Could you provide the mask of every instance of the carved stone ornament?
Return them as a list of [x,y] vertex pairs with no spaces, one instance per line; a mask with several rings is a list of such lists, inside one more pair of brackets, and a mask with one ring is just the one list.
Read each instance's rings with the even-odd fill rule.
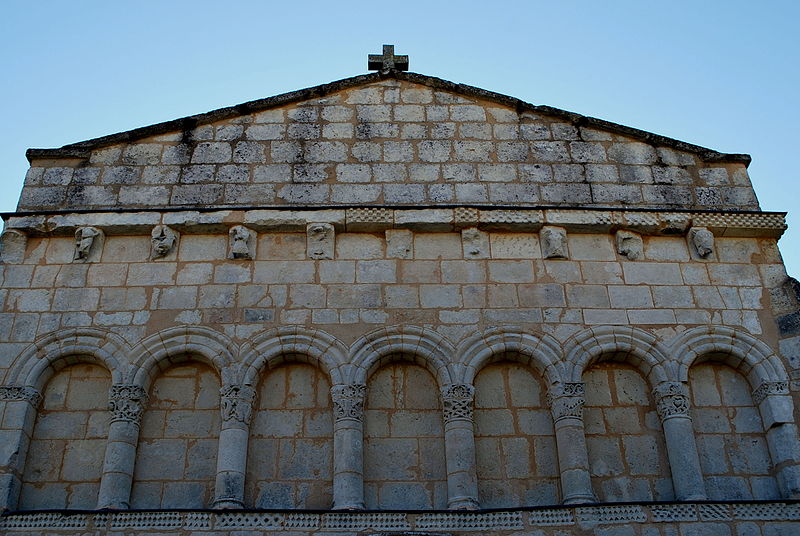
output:
[[779,381],[777,382],[764,382],[752,392],[752,397],[753,401],[756,406],[760,405],[764,400],[766,398],[771,395],[789,395],[789,386],[787,381]]
[[543,258],[547,259],[554,258],[568,258],[567,238],[566,229],[559,227],[546,226],[541,229],[540,234],[541,245]]
[[0,386],[0,401],[28,401],[34,408],[38,407],[42,400],[41,394],[34,388],[26,386],[9,385],[11,386]]
[[665,382],[658,385],[653,391],[653,395],[656,400],[656,407],[659,417],[662,421],[672,417],[683,416],[689,417],[689,394],[688,387],[684,384],[680,382]]
[[221,400],[221,413],[223,421],[228,422],[233,421],[237,421],[248,425],[252,416],[252,409],[256,394],[252,387],[244,385],[227,385],[220,390]]
[[96,256],[95,251],[99,249],[97,246],[103,236],[102,231],[94,227],[79,227],[75,232],[75,248],[73,260],[80,261],[90,261]]
[[473,417],[473,403],[475,390],[472,385],[464,384],[453,384],[444,387],[441,392],[443,407],[444,421],[449,422],[455,420],[467,420],[472,421]]
[[129,422],[139,425],[148,399],[147,392],[141,386],[128,384],[118,384],[112,386],[109,392],[109,410],[111,411],[112,421],[122,421]]
[[705,227],[691,227],[688,233],[688,236],[690,244],[699,257],[704,258],[708,257],[714,250],[714,234]]
[[489,257],[489,234],[485,232],[481,231],[476,228],[468,228],[462,230],[462,243],[464,255],[467,258],[477,259]]
[[169,227],[165,225],[156,225],[151,232],[151,255],[153,259],[162,258],[169,254],[174,248],[177,242],[178,234]]
[[362,384],[349,384],[345,385],[336,385],[331,388],[331,394],[333,405],[334,415],[336,420],[352,419],[360,421],[363,419],[363,407],[366,394],[366,385]]
[[240,225],[232,227],[229,231],[229,258],[234,259],[252,259],[253,255],[254,232],[249,229]]
[[333,225],[328,223],[312,223],[307,225],[307,253],[309,258],[314,259],[333,259],[335,252],[335,231]]
[[556,421],[566,418],[573,418],[582,419],[583,415],[582,412],[585,401],[585,383],[573,382],[575,383],[560,383],[551,387],[547,395],[547,399],[554,421]]
[[616,232],[616,238],[617,252],[631,260],[637,260],[643,257],[643,242],[641,237],[639,234],[629,231],[621,230]]

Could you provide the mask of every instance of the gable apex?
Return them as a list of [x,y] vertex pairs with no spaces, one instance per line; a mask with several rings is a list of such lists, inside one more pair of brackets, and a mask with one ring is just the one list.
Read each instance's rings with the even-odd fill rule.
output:
[[586,127],[623,136],[652,145],[665,147],[697,155],[703,162],[734,163],[749,165],[751,158],[748,154],[722,153],[711,149],[631,127],[545,105],[532,104],[517,98],[464,84],[456,83],[423,74],[391,70],[360,75],[308,88],[302,89],[147,126],[70,144],[57,148],[30,148],[25,153],[30,163],[36,159],[89,158],[91,151],[112,145],[136,142],[146,138],[181,131],[190,131],[200,126],[231,119],[305,101],[324,98],[335,93],[392,79],[420,85],[468,98],[479,99],[514,109],[519,113],[528,112],[553,117],[578,127]]

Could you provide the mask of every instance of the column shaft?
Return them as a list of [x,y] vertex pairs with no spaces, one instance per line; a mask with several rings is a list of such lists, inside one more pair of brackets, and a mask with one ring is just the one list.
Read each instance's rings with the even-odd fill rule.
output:
[[0,386],[0,402],[4,403],[2,428],[0,430],[0,494],[0,512],[17,509],[21,489],[23,472],[35,421],[36,410],[41,401],[41,397],[37,390],[30,387],[20,386]]
[[587,503],[596,501],[592,488],[582,411],[585,402],[584,397],[584,383],[565,383],[554,386],[548,394],[548,400],[550,404],[554,422],[562,491],[562,503],[567,504]]
[[445,423],[444,432],[447,478],[448,500],[448,508],[462,510],[479,508],[473,416],[474,386],[462,384],[445,386],[442,390],[442,397]]
[[97,509],[126,509],[130,507],[130,499],[141,418],[147,401],[147,393],[141,386],[120,384],[112,386],[109,392],[109,406],[111,418],[97,504]]
[[794,421],[794,403],[789,393],[788,382],[784,381],[764,382],[752,392],[753,400],[759,410],[762,420],[778,486],[783,498],[790,499],[800,498],[800,442],[798,444],[797,427]]
[[252,415],[252,409],[255,398],[255,390],[249,386],[243,385],[229,385],[221,388],[221,403],[222,427],[220,433],[218,445],[217,468],[215,484],[215,499],[212,507],[220,509],[244,508],[245,482],[249,437],[249,425]]
[[365,508],[364,499],[363,472],[363,405],[367,386],[360,384],[336,385],[331,388],[334,414],[334,441],[333,510],[360,510]]
[[707,499],[693,427],[689,412],[688,387],[681,382],[663,382],[654,389],[653,394],[656,401],[657,411],[662,423],[666,447],[672,478],[675,498],[680,501],[694,501]]

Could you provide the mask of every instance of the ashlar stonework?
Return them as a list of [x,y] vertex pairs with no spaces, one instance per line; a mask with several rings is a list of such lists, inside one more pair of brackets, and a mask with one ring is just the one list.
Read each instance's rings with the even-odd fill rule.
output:
[[747,173],[748,155],[725,154],[607,122],[398,69],[409,61],[388,49],[374,60],[379,72],[55,149],[34,149],[17,212],[4,215],[0,276],[0,529],[7,533],[236,534],[246,532],[308,534],[434,533],[541,535],[793,534],[800,531],[800,446],[795,418],[800,372],[800,286],[786,274],[776,243],[786,228],[785,214],[760,210]]

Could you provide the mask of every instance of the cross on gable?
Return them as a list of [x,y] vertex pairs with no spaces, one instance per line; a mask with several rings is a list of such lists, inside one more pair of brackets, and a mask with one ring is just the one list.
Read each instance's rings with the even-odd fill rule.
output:
[[383,55],[378,55],[372,54],[368,55],[368,69],[386,71],[390,70],[407,71],[409,67],[408,55],[394,55],[394,45],[383,45]]

